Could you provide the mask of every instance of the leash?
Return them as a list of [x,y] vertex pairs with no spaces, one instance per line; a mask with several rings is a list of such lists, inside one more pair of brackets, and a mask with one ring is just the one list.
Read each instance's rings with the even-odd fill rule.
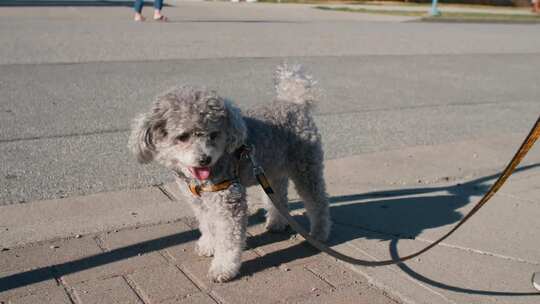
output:
[[274,193],[262,168],[256,161],[250,153],[246,153],[245,157],[249,159],[253,167],[254,174],[261,186],[272,202],[274,206],[287,221],[291,228],[301,235],[313,246],[319,250],[337,259],[351,264],[365,266],[383,266],[401,263],[418,256],[426,252],[450,236],[461,226],[466,222],[491,199],[494,194],[499,190],[532,147],[537,139],[540,137],[540,115],[534,126],[503,172],[487,192],[466,216],[447,233],[429,245],[415,253],[397,259],[378,261],[371,261],[359,259],[345,255],[329,247],[325,244],[310,236],[308,232],[299,224],[293,218],[286,209],[275,203]]

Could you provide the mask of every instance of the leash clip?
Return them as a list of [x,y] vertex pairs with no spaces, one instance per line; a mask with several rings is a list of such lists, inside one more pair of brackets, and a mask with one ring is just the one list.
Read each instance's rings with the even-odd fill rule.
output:
[[188,184],[189,191],[190,190],[194,196],[199,197],[201,196],[201,185],[192,181]]

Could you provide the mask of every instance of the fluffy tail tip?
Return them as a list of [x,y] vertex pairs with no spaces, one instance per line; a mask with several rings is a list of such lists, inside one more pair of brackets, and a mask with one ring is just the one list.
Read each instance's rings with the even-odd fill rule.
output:
[[274,77],[275,86],[277,98],[279,100],[287,101],[302,104],[306,103],[309,104],[313,102],[315,98],[315,86],[316,82],[311,75],[307,74],[302,66],[298,64],[283,64],[277,67]]

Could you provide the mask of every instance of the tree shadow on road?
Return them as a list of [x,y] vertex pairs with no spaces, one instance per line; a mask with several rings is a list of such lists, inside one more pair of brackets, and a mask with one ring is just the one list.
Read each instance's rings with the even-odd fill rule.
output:
[[[499,174],[494,174],[462,184],[446,186],[389,190],[342,196],[330,197],[332,217],[337,226],[348,226],[347,233],[332,236],[329,245],[336,245],[362,238],[367,239],[390,240],[390,252],[393,259],[398,259],[397,243],[402,239],[416,238],[423,230],[455,223],[463,217],[457,210],[469,203],[471,197],[485,193],[489,187],[484,183],[493,181]],[[0,292],[33,284],[52,279],[58,279],[63,276],[185,243],[195,241],[199,235],[198,230],[191,230],[139,243],[68,262],[18,273],[0,278]],[[250,275],[271,267],[320,253],[304,241],[290,247],[272,252],[243,263],[241,276]],[[398,264],[399,268],[412,277],[422,282],[451,291],[483,295],[515,296],[540,295],[532,292],[505,292],[470,289],[452,286],[432,280],[416,272],[404,264]],[[278,241],[288,239],[293,233],[292,232],[280,234],[265,233],[248,238],[248,247],[254,248]],[[259,213],[250,217],[248,225],[260,224],[264,220]],[[517,171],[523,171],[540,167],[540,163],[521,167]],[[294,217],[303,225],[307,227],[307,218],[298,215]],[[291,203],[291,209],[300,209],[303,205],[299,202]]]

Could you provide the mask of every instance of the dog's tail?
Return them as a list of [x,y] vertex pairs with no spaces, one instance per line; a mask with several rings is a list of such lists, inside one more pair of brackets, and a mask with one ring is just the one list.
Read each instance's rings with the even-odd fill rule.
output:
[[277,67],[274,77],[274,80],[277,98],[279,100],[301,104],[311,105],[317,96],[315,86],[316,82],[311,75],[307,74],[302,66],[298,64],[292,65],[285,63]]

